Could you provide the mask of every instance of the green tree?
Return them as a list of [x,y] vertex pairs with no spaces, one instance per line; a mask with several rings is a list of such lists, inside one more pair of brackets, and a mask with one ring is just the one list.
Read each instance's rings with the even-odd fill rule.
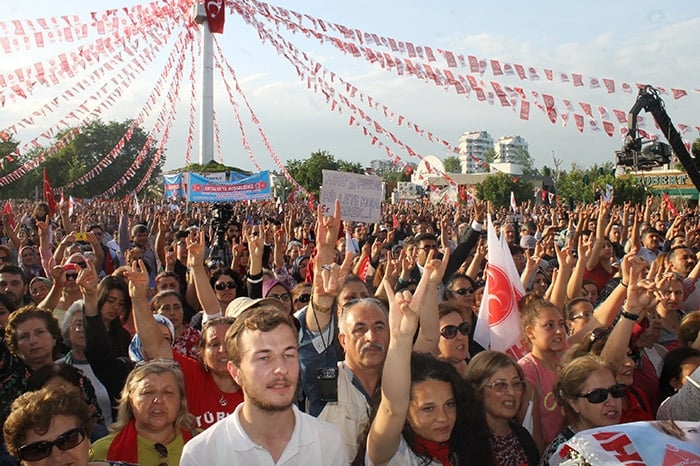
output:
[[[44,168],[54,189],[61,187],[87,174],[109,154],[131,127],[132,121],[104,123],[98,119],[83,127],[79,134],[63,148],[49,158],[38,168],[26,174],[7,189],[3,189],[0,196],[16,198],[33,198],[36,186],[40,187]],[[85,198],[90,198],[104,193],[106,189],[116,184],[129,170],[131,174],[130,179],[118,189],[113,197],[118,198],[134,192],[139,183],[144,179],[152,163],[157,150],[152,144],[144,154],[139,154],[148,140],[148,133],[135,126],[132,131],[130,140],[125,142],[115,159],[85,183],[66,189],[65,194]],[[37,148],[2,168],[0,175],[5,175],[33,159],[47,149]],[[154,169],[148,182],[144,188],[145,193],[152,186],[161,183],[160,176],[165,157],[161,156]],[[65,132],[56,136],[57,141],[64,136]]]
[[365,173],[365,169],[357,162],[337,161],[334,156],[327,151],[320,150],[312,153],[306,160],[290,160],[286,167],[291,176],[301,185],[309,191],[318,196],[323,179],[322,170],[331,170],[355,173]]
[[489,149],[485,152],[484,157],[485,161],[490,164],[493,163],[497,155],[496,151],[493,149]]
[[495,209],[510,206],[510,193],[513,192],[518,203],[525,202],[534,198],[534,188],[531,182],[509,174],[501,173],[488,175],[482,183],[476,185],[478,199],[491,201]]
[[461,168],[461,164],[459,158],[455,156],[450,156],[445,158],[443,162],[446,173],[460,173],[462,172]]

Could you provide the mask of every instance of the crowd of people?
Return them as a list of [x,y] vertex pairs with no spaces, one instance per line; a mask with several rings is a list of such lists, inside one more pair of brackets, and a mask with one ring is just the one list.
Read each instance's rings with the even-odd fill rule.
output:
[[[700,216],[696,207],[683,207],[674,212],[656,196],[639,205],[602,200],[573,208],[523,203],[517,210],[493,209],[477,199],[466,205],[386,204],[376,223],[344,220],[338,200],[331,214],[305,203],[237,202],[224,209],[172,200],[100,202],[52,209],[47,204],[13,201],[2,217],[0,240],[0,414],[3,424],[2,464],[29,464],[254,465],[545,465],[580,459],[582,464],[597,464],[585,455],[591,429],[624,429],[646,423],[674,441],[690,440],[683,421],[700,422],[700,260]],[[487,221],[507,247],[526,293],[519,302],[520,330],[529,353],[518,360],[473,338],[484,300],[492,298],[485,292],[489,266]],[[688,454],[700,458],[700,445],[686,441]]]

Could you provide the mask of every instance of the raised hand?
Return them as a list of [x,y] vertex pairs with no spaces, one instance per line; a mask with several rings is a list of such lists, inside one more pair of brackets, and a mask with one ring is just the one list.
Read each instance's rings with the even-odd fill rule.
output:
[[126,274],[129,286],[129,294],[132,299],[142,298],[140,299],[147,299],[149,287],[149,275],[143,260],[139,260],[134,262],[129,266]]
[[410,291],[405,290],[395,293],[390,283],[383,281],[382,283],[389,301],[389,316],[390,336],[392,340],[407,340],[412,341],[419,323],[419,314],[414,306],[413,297]]

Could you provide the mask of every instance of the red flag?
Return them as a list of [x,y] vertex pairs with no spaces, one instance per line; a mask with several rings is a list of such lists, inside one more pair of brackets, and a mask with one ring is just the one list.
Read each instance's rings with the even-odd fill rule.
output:
[[223,33],[225,16],[225,4],[224,0],[205,0],[205,9],[209,28],[212,33]]
[[57,205],[56,202],[51,185],[47,176],[46,170],[44,167],[43,176],[43,188],[44,196],[45,200],[49,207],[49,213],[52,218],[55,214]]
[[4,206],[3,211],[3,216],[8,216],[8,223],[11,228],[14,229],[16,225],[11,205],[9,200],[7,200]]
[[489,252],[485,290],[480,309],[474,336],[474,340],[486,348],[507,353],[517,360],[527,353],[526,339],[523,334],[518,303],[525,292],[519,277],[509,249],[505,242],[505,234],[498,239],[489,214],[487,240]]
[[667,193],[662,193],[662,199],[663,201],[666,205],[667,209],[671,212],[674,217],[677,217],[678,215],[677,209],[675,207]]
[[392,217],[392,228],[394,229],[398,229],[400,225],[396,214],[393,214]]
[[672,87],[673,98],[676,100],[682,97],[687,95],[687,93],[685,90],[679,89],[673,89]]

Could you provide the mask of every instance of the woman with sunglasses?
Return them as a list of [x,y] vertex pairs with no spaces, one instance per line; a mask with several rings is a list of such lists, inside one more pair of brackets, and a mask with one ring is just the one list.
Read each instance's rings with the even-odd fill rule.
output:
[[560,457],[555,455],[561,444],[570,439],[575,433],[592,428],[619,424],[622,407],[622,399],[626,391],[625,385],[616,382],[615,370],[597,356],[587,355],[574,359],[560,368],[555,387],[555,395],[560,405],[564,407],[570,422],[554,439],[548,446],[542,456],[541,464],[560,464],[549,460]]
[[309,304],[311,297],[312,287],[311,283],[304,282],[298,284],[292,288],[291,295],[292,293],[292,300],[294,312],[298,312]]
[[13,402],[12,411],[3,426],[4,438],[10,454],[25,466],[56,464],[71,464],[77,466],[100,466],[104,465],[117,466],[127,464],[119,462],[89,462],[90,434],[92,422],[88,408],[77,389],[66,385],[44,387],[39,390],[23,394]]
[[514,420],[521,405],[526,384],[522,370],[518,364],[506,354],[496,351],[488,350],[480,353],[472,358],[467,369],[465,380],[474,388],[476,396],[484,405],[487,423],[490,431],[490,443],[497,466],[519,466],[523,465],[534,466],[540,462],[540,456],[536,444],[527,430]]
[[90,453],[90,459],[120,461],[145,465],[178,466],[185,442],[192,438],[193,417],[188,411],[184,377],[177,364],[171,360],[152,360],[136,366],[128,376],[121,395],[117,421],[110,426],[111,434],[94,443]]
[[470,322],[465,320],[457,308],[445,302],[439,304],[438,310],[440,334],[438,345],[439,354],[438,358],[452,364],[460,375],[460,376],[465,377],[467,370],[467,362],[469,355],[470,332],[471,328]]

